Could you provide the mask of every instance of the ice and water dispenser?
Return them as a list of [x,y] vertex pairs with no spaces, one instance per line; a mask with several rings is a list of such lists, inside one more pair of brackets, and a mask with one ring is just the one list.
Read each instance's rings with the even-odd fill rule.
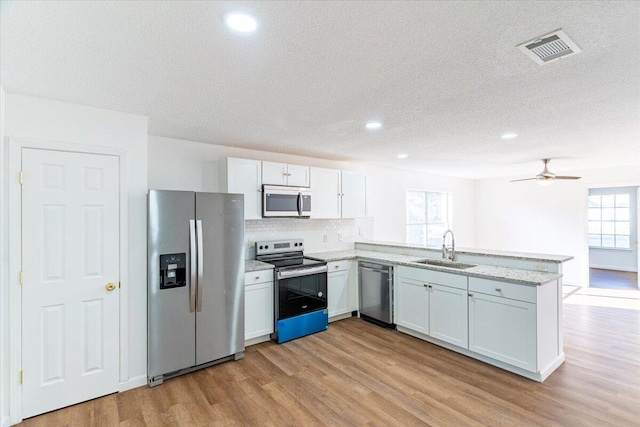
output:
[[160,255],[160,289],[167,289],[187,286],[186,285],[186,253],[178,253],[174,254],[170,254]]

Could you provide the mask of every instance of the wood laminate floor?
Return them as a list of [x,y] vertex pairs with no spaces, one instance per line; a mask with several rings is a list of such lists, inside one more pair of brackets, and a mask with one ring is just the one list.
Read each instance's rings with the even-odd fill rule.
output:
[[611,289],[634,290],[638,289],[638,272],[630,272],[610,270],[590,268],[589,271],[589,286],[594,288]]
[[543,383],[537,383],[403,334],[353,318],[333,323],[327,331],[280,345],[270,342],[248,347],[244,360],[226,363],[170,380],[155,388],[143,387],[87,402],[24,421],[21,426],[264,426],[476,426],[480,425],[501,426],[627,426],[640,425],[640,310],[566,304],[564,317],[566,362]]

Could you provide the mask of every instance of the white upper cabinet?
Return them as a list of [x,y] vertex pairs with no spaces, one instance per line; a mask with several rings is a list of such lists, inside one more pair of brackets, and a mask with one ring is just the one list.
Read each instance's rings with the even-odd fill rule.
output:
[[342,202],[342,218],[360,218],[366,216],[366,176],[356,173],[348,171],[342,171],[342,184],[341,188]]
[[357,218],[366,216],[366,176],[352,172],[312,167],[311,172],[312,204],[312,218]]
[[341,171],[337,170],[311,167],[311,173],[312,195],[312,218],[341,218]]
[[307,166],[293,165],[271,162],[262,162],[262,183],[270,185],[281,185],[288,186],[309,187],[310,185],[310,168]]
[[220,170],[220,191],[228,193],[237,193],[244,194],[244,203],[245,219],[262,219],[262,174],[261,161],[233,158],[221,159]]

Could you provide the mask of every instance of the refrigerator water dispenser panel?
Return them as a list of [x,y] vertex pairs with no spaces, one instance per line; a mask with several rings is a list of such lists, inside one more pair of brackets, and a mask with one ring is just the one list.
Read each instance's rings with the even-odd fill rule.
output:
[[160,255],[160,289],[167,289],[187,286],[186,285],[186,253],[178,253],[174,254],[170,254]]

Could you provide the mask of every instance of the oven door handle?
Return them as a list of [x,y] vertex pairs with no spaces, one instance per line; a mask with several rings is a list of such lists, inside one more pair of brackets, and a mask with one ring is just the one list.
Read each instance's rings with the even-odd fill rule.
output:
[[326,273],[328,271],[328,267],[325,265],[321,265],[323,266],[314,267],[303,269],[298,269],[279,271],[277,274],[277,279],[284,279],[294,277],[298,277],[305,276],[322,273]]

